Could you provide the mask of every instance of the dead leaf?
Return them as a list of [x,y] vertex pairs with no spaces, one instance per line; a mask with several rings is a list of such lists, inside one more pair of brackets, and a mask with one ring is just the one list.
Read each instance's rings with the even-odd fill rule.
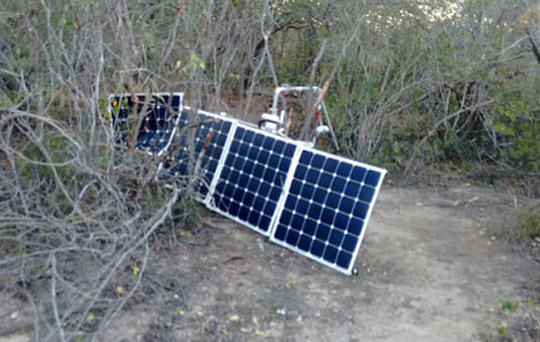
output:
[[193,234],[191,232],[187,231],[180,231],[180,235],[185,238],[189,238],[193,237]]
[[288,288],[290,288],[296,286],[297,282],[296,280],[293,280],[289,281],[284,285]]
[[176,73],[180,70],[181,66],[181,62],[182,61],[178,60],[177,59],[174,71],[174,73]]
[[119,295],[123,295],[127,293],[126,292],[125,289],[121,286],[117,286],[116,291]]

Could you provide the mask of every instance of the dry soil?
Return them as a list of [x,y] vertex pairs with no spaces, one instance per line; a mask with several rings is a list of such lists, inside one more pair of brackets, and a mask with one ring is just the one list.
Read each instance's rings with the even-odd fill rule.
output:
[[[449,189],[409,189],[387,186],[382,189],[357,260],[358,276],[346,276],[264,240],[259,234],[218,215],[207,213],[207,223],[196,232],[184,232],[181,241],[171,250],[158,252],[157,267],[149,272],[148,278],[169,284],[168,291],[156,292],[149,300],[127,307],[103,335],[102,341],[388,341],[414,342],[481,341],[499,341],[506,330],[509,334],[518,334],[518,340],[535,341],[538,337],[530,326],[512,330],[514,325],[527,321],[529,312],[523,305],[514,313],[505,312],[502,307],[507,300],[525,303],[536,295],[535,286],[539,284],[539,264],[506,243],[493,239],[490,227],[512,210],[515,200],[488,189],[465,185]],[[27,335],[20,333],[1,337],[0,341],[29,341]],[[0,314],[0,320],[10,320],[6,305]]]

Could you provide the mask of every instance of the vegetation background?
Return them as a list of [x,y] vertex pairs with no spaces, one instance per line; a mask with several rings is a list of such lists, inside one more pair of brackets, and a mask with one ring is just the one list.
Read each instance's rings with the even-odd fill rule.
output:
[[[127,147],[114,146],[107,117],[108,94],[122,92],[185,91],[191,107],[220,111],[230,111],[232,99],[241,119],[248,116],[253,107],[279,83],[321,85],[328,80],[331,85],[326,101],[344,156],[388,168],[404,184],[445,184],[462,180],[509,189],[515,194],[537,198],[540,194],[540,4],[526,0],[409,0],[226,0],[119,0],[3,0],[0,11],[0,289],[27,299],[35,310],[35,337],[42,342],[97,336],[137,292],[154,245],[175,240],[174,228],[198,222],[198,213],[189,189],[165,189],[154,178],[156,160]],[[516,219],[520,237],[540,238],[540,205],[524,208]],[[116,279],[134,257],[143,255],[145,262],[132,271],[136,276],[128,289],[117,285]]]

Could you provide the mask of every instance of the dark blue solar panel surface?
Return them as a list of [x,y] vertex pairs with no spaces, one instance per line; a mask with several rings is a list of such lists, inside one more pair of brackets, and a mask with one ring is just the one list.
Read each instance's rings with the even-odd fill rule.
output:
[[180,110],[182,103],[182,95],[178,94],[168,94],[136,95],[135,98],[127,94],[110,97],[110,109],[113,131],[115,133],[116,143],[125,144],[131,131],[135,129],[139,121],[137,137],[134,148],[146,151],[150,153],[158,153],[168,148],[173,136],[176,120],[176,115]]
[[216,210],[231,218],[236,220],[265,235],[270,234],[270,227],[280,199],[284,192],[284,186],[296,149],[296,145],[282,138],[264,133],[257,129],[238,124],[213,194],[213,204]]
[[[163,166],[174,178],[181,182],[184,177],[188,175],[188,170],[190,166],[199,169],[193,171],[202,173],[203,177],[198,186],[198,190],[201,195],[206,196],[215,174],[229,134],[233,125],[233,121],[217,115],[198,113],[192,123],[195,131],[193,136],[191,136],[189,129],[182,131],[182,127],[188,123],[190,114],[184,110],[181,116],[179,126],[182,133],[180,137],[180,141],[173,144],[177,150]],[[190,150],[189,141],[190,137],[194,138],[193,143],[193,150]]]
[[306,149],[302,152],[272,238],[276,242],[342,271],[350,273],[377,193],[385,171],[320,152]]

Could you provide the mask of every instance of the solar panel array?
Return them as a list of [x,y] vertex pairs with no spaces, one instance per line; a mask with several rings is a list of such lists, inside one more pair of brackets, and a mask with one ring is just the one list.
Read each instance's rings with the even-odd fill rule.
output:
[[[201,200],[210,208],[268,237],[274,242],[346,274],[351,274],[367,224],[386,171],[382,169],[330,154],[308,147],[303,143],[263,131],[249,124],[223,116],[202,111],[194,113],[188,109],[181,112],[177,119],[178,134],[171,134],[172,143],[165,162],[160,167],[165,174],[181,184],[191,174],[199,174],[197,186]],[[153,145],[141,144],[143,148]]]

